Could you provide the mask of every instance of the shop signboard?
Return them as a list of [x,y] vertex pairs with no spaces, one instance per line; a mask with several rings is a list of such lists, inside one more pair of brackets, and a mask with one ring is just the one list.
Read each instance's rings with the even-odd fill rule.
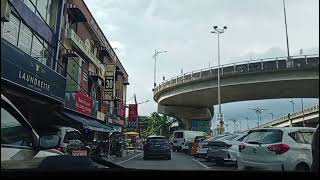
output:
[[75,110],[82,113],[87,115],[90,116],[92,115],[92,111],[94,103],[92,99],[93,98],[91,98],[84,94],[80,92],[76,92],[75,95]]
[[138,105],[136,104],[129,104],[129,109],[128,122],[128,126],[131,127],[137,127],[138,123]]
[[66,79],[53,70],[49,68],[35,59],[21,51],[21,50],[4,40],[1,40],[1,79],[17,85],[34,92],[48,97],[56,100],[62,102],[64,101],[65,92],[66,84]]
[[115,65],[113,64],[108,64],[106,65],[105,76],[105,84],[104,82],[105,89],[104,87],[105,91],[105,96],[104,100],[108,101],[112,101],[113,100],[114,92],[114,86],[115,82],[114,84],[115,74]]

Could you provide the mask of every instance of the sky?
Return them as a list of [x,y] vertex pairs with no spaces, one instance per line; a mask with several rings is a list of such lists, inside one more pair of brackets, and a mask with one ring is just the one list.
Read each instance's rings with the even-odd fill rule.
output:
[[[153,98],[153,73],[154,61],[152,57],[156,49],[168,51],[158,55],[157,62],[157,83],[161,82],[163,77],[169,79],[180,74],[186,72],[217,65],[217,35],[209,33],[215,25],[228,27],[225,33],[221,35],[220,41],[221,53],[221,64],[244,61],[250,59],[287,56],[283,7],[282,0],[196,0],[84,0],[111,44],[129,75],[129,82],[127,100],[136,94],[138,102],[150,101],[139,106],[139,115],[148,115],[157,110],[157,105]],[[286,7],[290,55],[298,55],[301,48],[305,54],[319,54],[319,0],[286,0]],[[249,108],[259,107],[268,109],[276,115],[285,114],[292,109],[291,104],[285,99],[265,100],[229,103],[222,106],[226,118],[236,116],[240,113],[246,114],[253,119],[257,116]],[[305,106],[319,104],[319,99],[304,99]],[[295,99],[297,108],[299,107],[300,99]]]

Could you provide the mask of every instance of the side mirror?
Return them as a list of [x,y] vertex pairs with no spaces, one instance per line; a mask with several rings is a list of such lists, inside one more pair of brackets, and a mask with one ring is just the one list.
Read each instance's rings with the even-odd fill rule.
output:
[[61,138],[57,135],[47,135],[45,136],[41,136],[39,139],[39,149],[42,150],[50,149],[55,148],[59,145],[60,139]]

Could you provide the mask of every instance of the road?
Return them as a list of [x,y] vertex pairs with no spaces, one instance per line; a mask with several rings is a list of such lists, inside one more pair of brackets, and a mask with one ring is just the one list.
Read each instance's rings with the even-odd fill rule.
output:
[[143,160],[143,153],[138,154],[126,160],[116,163],[126,168],[143,169],[169,170],[234,170],[236,169],[233,164],[229,163],[225,163],[227,164],[223,166],[216,166],[214,162],[206,162],[204,159],[200,158],[194,158],[191,156],[183,153],[173,152],[172,153],[172,159],[170,160],[156,159],[147,160]]

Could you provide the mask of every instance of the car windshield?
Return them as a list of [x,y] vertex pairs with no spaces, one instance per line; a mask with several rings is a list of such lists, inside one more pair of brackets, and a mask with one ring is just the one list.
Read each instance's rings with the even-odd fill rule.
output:
[[280,130],[261,130],[257,131],[250,132],[246,139],[245,142],[252,144],[257,144],[255,143],[262,144],[271,144],[278,143],[282,142],[283,134],[284,133]]
[[[27,168],[30,164],[21,162],[56,156],[71,156],[76,162],[84,156],[101,159],[128,169],[175,170],[198,170],[227,171],[231,170],[274,171],[312,171],[318,168],[317,141],[318,133],[314,133],[319,123],[319,0],[170,0],[1,0],[1,146],[1,162],[21,160],[19,166]],[[70,162],[76,168],[81,164]]]

